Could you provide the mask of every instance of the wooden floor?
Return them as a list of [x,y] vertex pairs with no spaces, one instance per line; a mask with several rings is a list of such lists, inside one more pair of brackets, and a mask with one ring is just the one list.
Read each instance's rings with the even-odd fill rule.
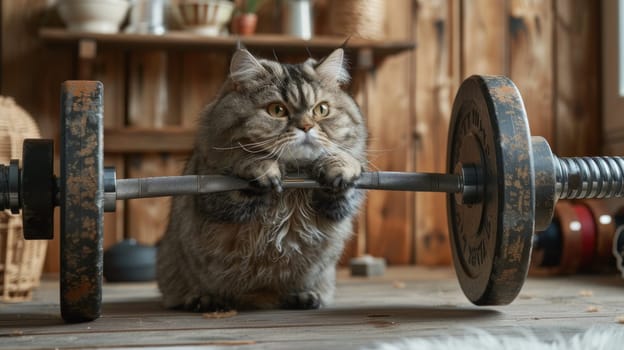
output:
[[466,334],[472,328],[483,329],[495,334],[517,334],[526,329],[541,338],[552,339],[557,334],[567,335],[582,332],[591,327],[624,327],[617,319],[624,316],[624,279],[618,276],[583,276],[529,279],[518,298],[508,307],[477,307],[470,304],[460,290],[453,272],[448,269],[427,269],[411,267],[390,269],[383,277],[367,279],[348,277],[347,271],[340,271],[335,303],[332,307],[311,311],[265,311],[243,312],[227,318],[205,318],[200,314],[170,311],[161,308],[156,284],[141,284],[105,285],[102,317],[95,322],[67,325],[60,319],[58,305],[58,284],[50,279],[44,281],[31,302],[16,304],[0,304],[0,349],[85,348],[101,348],[110,349],[148,347],[163,349],[205,348],[276,349],[355,349],[407,337],[431,337]]

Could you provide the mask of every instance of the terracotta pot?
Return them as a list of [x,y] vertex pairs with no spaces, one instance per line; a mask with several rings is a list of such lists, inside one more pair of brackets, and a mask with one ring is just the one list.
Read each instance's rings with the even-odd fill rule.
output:
[[236,15],[233,19],[233,32],[240,35],[251,35],[255,33],[258,18],[256,14],[252,13],[247,13],[243,14]]

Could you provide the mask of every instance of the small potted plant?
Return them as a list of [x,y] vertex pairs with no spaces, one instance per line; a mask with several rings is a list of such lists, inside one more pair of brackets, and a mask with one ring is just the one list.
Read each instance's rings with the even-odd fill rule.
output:
[[243,0],[237,1],[238,7],[237,12],[234,16],[232,20],[232,30],[235,34],[244,35],[251,35],[255,33],[258,18],[256,12],[260,6],[261,0]]

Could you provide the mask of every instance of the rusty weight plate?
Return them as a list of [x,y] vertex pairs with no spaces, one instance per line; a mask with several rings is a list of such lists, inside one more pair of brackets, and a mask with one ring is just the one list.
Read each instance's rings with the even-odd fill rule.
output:
[[23,142],[22,175],[22,192],[21,196],[22,200],[23,234],[25,239],[53,239],[53,222],[56,193],[56,189],[55,178],[53,172],[53,141],[46,139],[27,139]]
[[524,105],[516,87],[509,78],[498,76],[472,76],[462,83],[455,98],[449,130],[447,158],[448,172],[456,172],[463,166],[476,165],[478,176],[483,184],[482,200],[472,204],[462,203],[461,195],[449,194],[447,198],[448,220],[455,268],[462,290],[469,300],[477,305],[500,305],[507,304],[514,300],[525,281],[530,261],[535,218],[535,186],[530,133]]
[[103,87],[102,83],[93,81],[65,81],[62,86],[61,107],[61,167],[60,190],[61,226],[60,248],[61,252],[60,262],[61,308],[62,316],[66,322],[83,322],[98,318],[100,314],[103,264],[102,260],[103,220],[103,151],[102,147]]

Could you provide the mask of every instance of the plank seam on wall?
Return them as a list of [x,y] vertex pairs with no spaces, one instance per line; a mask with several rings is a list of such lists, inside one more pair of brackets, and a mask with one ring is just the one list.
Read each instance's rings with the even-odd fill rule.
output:
[[[415,76],[415,61],[416,55],[414,51],[409,51],[409,56],[406,76],[408,77],[408,107],[407,109],[409,114],[408,123],[409,123],[408,128],[410,137],[409,146],[412,151],[411,154],[412,160],[411,160],[415,168],[416,163],[415,140],[412,132],[415,127],[414,99],[415,93],[415,87],[414,80],[411,78]],[[407,6],[409,6],[410,19],[408,23],[408,36],[410,41],[415,42],[414,34],[415,10],[414,1],[410,1]],[[410,212],[413,217],[411,224],[411,227],[408,227],[409,233],[411,235],[412,245],[416,242],[415,231],[415,223],[417,218],[415,214],[416,210],[415,195],[410,202],[411,206]],[[414,264],[416,257],[415,249],[410,249],[409,264]]]
[[[551,119],[552,129],[554,131],[551,136],[553,151],[556,151],[556,148],[559,143],[559,134],[555,131],[557,126],[557,115],[558,110],[557,103],[559,94],[557,89],[559,80],[559,72],[557,69],[553,69],[552,102],[552,113],[553,118]],[[551,5],[554,19],[551,27],[552,33],[552,44],[553,54],[551,58],[551,63],[552,67],[556,67],[558,58],[558,42],[557,37],[558,13],[557,0],[552,0]]]
[[456,18],[454,18],[458,23],[456,24],[458,36],[457,37],[458,42],[457,47],[457,51],[453,55],[457,58],[458,64],[457,89],[461,83],[462,79],[465,75],[465,63],[463,59],[463,53],[465,49],[465,42],[464,40],[465,36],[463,28],[464,28],[464,15],[465,11],[464,6],[464,0],[456,0],[456,5],[457,9],[455,14]]
[[555,117],[557,138],[554,147],[555,152],[562,156],[597,154],[600,144],[600,131],[598,127],[601,118],[600,111],[600,70],[597,65],[600,61],[600,2],[571,0],[556,0],[556,11],[555,15],[557,50],[554,69],[559,70],[557,77],[556,113]]
[[[414,82],[415,86],[414,99],[415,148],[414,160],[417,164],[416,170],[422,172],[445,172],[444,150],[446,145],[448,119],[450,114],[450,102],[454,89],[454,76],[450,74],[455,62],[451,58],[451,37],[457,32],[450,18],[455,8],[451,8],[451,0],[438,0],[436,1],[421,1],[413,34],[419,41],[419,47],[415,60]],[[414,258],[413,262],[417,264],[431,265],[448,264],[450,260],[445,210],[446,202],[443,193],[415,193],[414,203],[415,219],[413,223],[414,240],[413,244]],[[453,4],[458,4],[457,0],[453,0]]]
[[504,48],[503,51],[503,67],[504,75],[509,77],[511,74],[511,43],[510,36],[511,34],[509,29],[510,27],[509,19],[511,11],[510,0],[505,0],[503,8],[504,8],[504,21],[503,28],[506,28],[503,32],[503,42],[502,44]]

